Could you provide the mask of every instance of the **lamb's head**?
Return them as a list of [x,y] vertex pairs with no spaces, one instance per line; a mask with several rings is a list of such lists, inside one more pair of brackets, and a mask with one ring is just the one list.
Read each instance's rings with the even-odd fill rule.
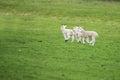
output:
[[81,27],[79,27],[79,31],[81,32],[86,31]]
[[64,24],[62,24],[61,27],[61,29],[66,29],[66,25]]

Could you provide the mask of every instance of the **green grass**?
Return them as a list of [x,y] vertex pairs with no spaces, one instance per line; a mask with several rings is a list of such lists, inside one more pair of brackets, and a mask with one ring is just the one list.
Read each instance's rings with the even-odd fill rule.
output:
[[[120,80],[120,54],[119,50],[120,46],[120,8],[120,2],[108,2],[96,1],[92,0],[90,1],[74,0],[0,0],[0,80]],[[72,44],[69,40],[66,44],[60,29],[61,24],[67,24],[69,29],[76,25],[80,26],[84,26],[85,30],[93,30],[98,32],[99,36],[96,41],[96,45],[92,47],[87,44],[80,44],[75,40]]]

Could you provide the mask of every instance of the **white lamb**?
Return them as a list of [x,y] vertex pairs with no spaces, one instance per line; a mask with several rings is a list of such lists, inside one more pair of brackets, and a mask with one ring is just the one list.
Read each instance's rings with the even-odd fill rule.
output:
[[73,30],[75,33],[75,37],[76,35],[77,42],[81,42],[82,37],[82,33],[80,32],[79,27],[75,26],[74,28],[73,26]]
[[71,43],[72,42],[74,41],[74,33],[72,29],[66,29],[66,25],[61,25],[61,30],[63,34],[65,41],[66,43],[71,37],[72,39]]
[[[83,41],[86,39],[87,42],[92,46],[94,46],[96,37],[98,37],[98,33],[94,31],[85,31],[81,26],[79,29],[83,36],[82,40],[83,39],[82,41],[84,42],[82,43],[86,43]],[[89,37],[93,38],[92,39],[89,43]]]

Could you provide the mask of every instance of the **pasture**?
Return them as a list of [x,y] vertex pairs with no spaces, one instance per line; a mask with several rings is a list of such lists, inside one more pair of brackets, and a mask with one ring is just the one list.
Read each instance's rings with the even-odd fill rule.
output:
[[[81,0],[0,0],[0,80],[120,80],[120,2],[95,1],[95,0],[88,1],[88,0],[83,1]],[[60,29],[61,24],[66,24],[68,28],[72,29],[74,25],[79,26],[83,26],[87,30],[92,30],[98,32],[99,36],[96,40],[95,46],[90,46],[86,44],[77,43],[76,39],[72,44],[70,39],[66,44]]]

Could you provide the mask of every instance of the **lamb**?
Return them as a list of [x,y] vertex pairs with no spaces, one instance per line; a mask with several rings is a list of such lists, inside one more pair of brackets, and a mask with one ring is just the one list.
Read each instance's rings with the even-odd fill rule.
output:
[[82,33],[80,32],[79,27],[75,26],[74,28],[73,26],[73,30],[75,33],[76,38],[77,42],[81,42],[82,37]]
[[66,43],[71,37],[72,39],[71,43],[72,42],[74,41],[74,31],[71,29],[66,29],[66,25],[61,25],[61,30],[63,34],[65,41]]
[[[87,42],[92,46],[94,46],[95,42],[95,40],[98,36],[98,33],[94,31],[85,31],[81,26],[79,29],[83,36],[82,40],[83,42],[84,43],[85,43],[84,40],[86,39]],[[93,38],[92,39],[89,43],[89,37]]]

